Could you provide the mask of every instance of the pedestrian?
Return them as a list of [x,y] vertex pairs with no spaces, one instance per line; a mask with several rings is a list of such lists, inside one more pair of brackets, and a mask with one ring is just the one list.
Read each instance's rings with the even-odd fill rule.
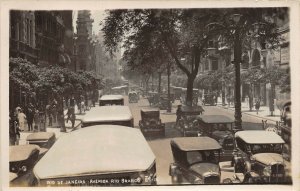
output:
[[255,102],[255,107],[257,115],[258,115],[258,113],[260,106],[260,99],[257,99],[256,104]]
[[40,118],[39,114],[39,110],[36,110],[34,114],[34,129],[35,131],[39,131]]
[[12,112],[9,118],[9,138],[10,144],[8,145],[18,145],[19,143],[20,133],[20,129],[19,129],[17,116],[14,114]]
[[249,106],[249,98],[247,94],[245,97],[246,106]]
[[46,111],[48,116],[48,120],[49,120],[48,126],[52,126],[52,107],[49,103],[46,107]]
[[176,113],[177,119],[176,117],[176,122],[175,126],[178,126],[178,123],[181,118],[182,118],[182,106],[180,105],[178,105]]
[[53,118],[53,122],[56,123],[57,119],[57,105],[54,103],[52,106],[52,112]]
[[29,107],[28,110],[26,117],[27,116],[28,131],[32,131],[33,129],[33,124],[34,112],[33,107]]
[[26,116],[23,112],[22,109],[19,109],[18,114],[17,116],[19,125],[20,131],[24,131],[25,130],[25,126]]
[[72,129],[73,129],[75,125],[76,116],[73,112],[70,117],[70,120],[72,124]]

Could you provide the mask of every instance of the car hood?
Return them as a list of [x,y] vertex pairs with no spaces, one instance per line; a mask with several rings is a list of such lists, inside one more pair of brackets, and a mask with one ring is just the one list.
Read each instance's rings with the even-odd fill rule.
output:
[[220,137],[218,138],[222,137],[222,138],[226,136],[232,136],[233,137],[231,132],[226,130],[227,131],[222,131],[218,130],[213,132],[212,131],[212,135],[216,137]]
[[256,154],[252,156],[254,159],[255,160],[266,165],[270,165],[279,163],[283,163],[284,161],[283,156],[281,154],[275,153],[258,153],[260,154]]
[[217,164],[209,163],[198,163],[193,165],[189,168],[189,169],[193,171],[202,176],[206,176],[219,174],[220,173],[219,166]]

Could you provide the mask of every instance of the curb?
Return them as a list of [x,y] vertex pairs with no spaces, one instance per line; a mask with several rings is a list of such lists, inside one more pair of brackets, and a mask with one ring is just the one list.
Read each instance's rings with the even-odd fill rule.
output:
[[[245,114],[250,116],[257,117],[259,118],[268,120],[269,121],[276,122],[278,121],[274,119],[270,119],[266,117],[253,114],[242,111],[242,115]],[[220,105],[217,105],[217,107],[228,110],[234,111],[234,109],[232,108],[226,108]]]

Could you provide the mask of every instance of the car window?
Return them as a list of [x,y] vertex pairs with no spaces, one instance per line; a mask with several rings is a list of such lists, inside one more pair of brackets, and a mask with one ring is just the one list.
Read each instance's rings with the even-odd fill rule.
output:
[[202,162],[203,160],[203,155],[198,151],[190,151],[192,152],[187,152],[187,161],[189,164],[193,164],[197,162]]
[[253,144],[255,145],[251,145],[251,149],[253,153],[253,154],[258,153],[265,153],[269,152],[276,153],[281,153],[282,151],[282,145],[280,144]]

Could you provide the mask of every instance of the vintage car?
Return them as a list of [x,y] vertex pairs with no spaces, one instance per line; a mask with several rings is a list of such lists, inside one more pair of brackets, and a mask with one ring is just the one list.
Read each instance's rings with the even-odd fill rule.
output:
[[103,95],[99,100],[99,106],[114,105],[124,105],[124,97],[121,95]]
[[211,105],[212,106],[217,104],[215,100],[215,95],[211,93],[206,93],[208,94],[204,94],[203,104],[206,105]]
[[[194,88],[193,91],[193,97],[192,104],[193,106],[197,106],[198,102],[199,94],[199,89]],[[181,95],[181,103],[186,104],[186,100],[187,88],[182,88]]]
[[154,106],[159,104],[159,96],[158,92],[155,92],[149,91],[147,97],[147,98],[149,102],[150,106]]
[[174,163],[170,163],[169,174],[172,178],[172,183],[178,183],[176,184],[184,183],[188,182],[192,184],[220,184],[221,172],[219,166],[219,161],[221,149],[222,148],[219,143],[215,140],[211,138],[207,137],[181,137],[179,138],[175,138],[171,140],[171,148],[173,156]]
[[171,86],[172,91],[174,94],[174,100],[180,100],[182,92],[182,87]]
[[181,118],[178,123],[179,125],[179,129],[181,132],[183,136],[201,136],[201,130],[199,125],[200,117],[200,116],[204,110],[203,109],[201,106],[182,106],[181,111]]
[[59,138],[46,154],[35,166],[33,170],[35,178],[35,182],[37,186],[115,186],[138,185],[156,185],[156,167],[155,156],[149,146],[140,130],[116,125],[98,125],[71,132]]
[[161,122],[159,109],[141,109],[141,119],[139,122],[139,126],[142,132],[145,136],[164,136],[165,134],[165,124]]
[[138,96],[137,92],[133,91],[134,92],[130,92],[128,93],[129,103],[137,103],[139,99],[139,94]]
[[234,120],[224,115],[203,115],[199,121],[199,125],[201,130],[201,135],[203,136],[207,136],[213,138],[218,141],[221,146],[222,146],[223,150],[221,158],[221,161],[231,160],[233,151],[234,149],[234,135],[233,126]]
[[107,124],[116,125],[120,125],[130,127],[134,127],[134,119],[130,109],[128,106],[122,106],[117,105],[113,106],[104,106],[93,108],[93,111],[85,114],[81,121],[81,127],[85,127],[97,125]]
[[27,144],[25,145],[19,145],[9,146],[9,161],[10,181],[10,185],[13,186],[29,186],[32,180],[31,175],[31,171],[33,167],[39,159],[40,148],[36,145]]
[[46,153],[48,149],[53,145],[56,140],[56,137],[54,132],[35,132],[37,133],[33,133],[27,136],[26,141],[30,144],[38,145],[40,148],[40,154],[44,154],[45,151]]
[[244,176],[247,173],[251,172],[260,176],[262,182],[267,183],[285,183],[285,166],[283,156],[282,154],[284,141],[279,135],[273,132],[267,131],[251,130],[253,131],[239,131],[235,133],[235,139],[237,151],[233,154],[232,164],[235,173],[242,173]]

